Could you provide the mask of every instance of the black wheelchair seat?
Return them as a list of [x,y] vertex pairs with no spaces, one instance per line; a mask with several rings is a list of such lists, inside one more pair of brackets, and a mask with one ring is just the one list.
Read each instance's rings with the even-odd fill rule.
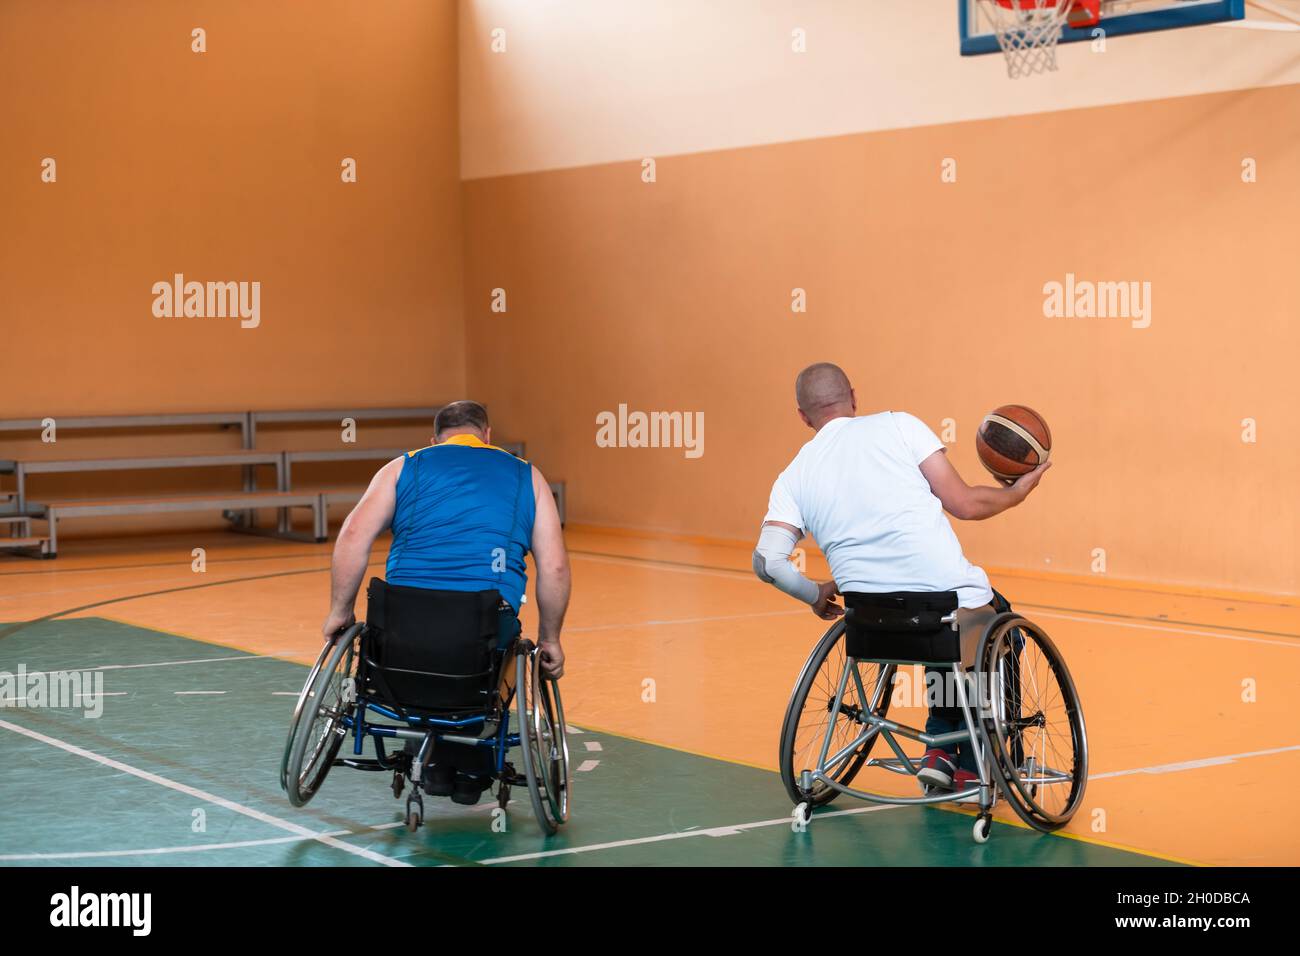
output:
[[506,652],[498,649],[499,591],[493,590],[474,592],[436,590],[393,585],[374,577],[369,583],[366,625],[361,637],[357,681],[357,694],[407,714],[481,714],[493,707],[498,698],[498,678]]
[[953,622],[942,620],[955,614],[958,604],[957,592],[942,592],[889,592],[883,593],[847,592],[843,594],[846,610],[845,651],[851,657],[864,660],[900,663],[950,664],[962,662],[961,635]]
[[[535,816],[546,835],[554,834],[568,818],[570,777],[566,725],[558,685],[543,669],[538,647],[522,636],[518,620],[496,590],[468,592],[404,587],[374,578],[369,582],[366,621],[352,624],[326,642],[299,695],[281,763],[281,784],[294,806],[302,807],[315,796],[331,766],[392,773],[391,791],[396,799],[406,792],[405,826],[413,833],[424,823],[424,796],[450,797],[453,802],[472,805],[495,784],[498,809],[507,808],[513,786],[526,786]],[[505,757],[517,747],[522,774]],[[375,747],[373,760],[362,755],[367,740]],[[338,756],[349,736],[350,756]]]

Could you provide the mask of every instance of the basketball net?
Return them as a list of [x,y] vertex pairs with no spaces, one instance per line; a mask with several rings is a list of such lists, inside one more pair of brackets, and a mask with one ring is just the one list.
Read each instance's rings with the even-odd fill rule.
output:
[[1097,0],[976,0],[991,26],[1007,62],[1008,74],[1012,79],[1057,69],[1056,51],[1062,28],[1068,20],[1075,26],[1096,24]]

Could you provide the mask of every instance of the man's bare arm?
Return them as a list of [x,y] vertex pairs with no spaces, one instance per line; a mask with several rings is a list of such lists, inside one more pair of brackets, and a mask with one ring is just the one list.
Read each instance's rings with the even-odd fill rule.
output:
[[395,508],[397,479],[403,467],[404,457],[390,462],[377,472],[365,493],[343,524],[335,545],[331,570],[331,589],[330,610],[322,629],[326,640],[352,623],[356,597],[368,563],[372,546],[378,535],[390,526]]
[[946,511],[954,517],[963,520],[980,520],[989,518],[1021,503],[1036,486],[1044,473],[1052,465],[1049,461],[1022,476],[1009,486],[969,486],[949,460],[943,448],[931,454],[919,466],[933,493],[938,497]]
[[564,656],[560,643],[560,634],[571,591],[571,575],[558,512],[548,484],[541,472],[534,465],[532,469],[533,487],[536,504],[531,546],[537,575],[536,590],[539,618],[539,634],[538,641],[544,669],[553,677],[559,678],[563,672]]

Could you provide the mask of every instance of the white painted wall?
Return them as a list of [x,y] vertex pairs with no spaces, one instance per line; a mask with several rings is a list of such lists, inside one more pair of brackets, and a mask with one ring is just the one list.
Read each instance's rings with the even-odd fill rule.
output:
[[[820,137],[1300,82],[1300,33],[1205,27],[1110,39],[1105,53],[1093,53],[1084,42],[1061,47],[1059,73],[1009,81],[1000,56],[960,58],[954,0],[460,0],[461,175],[467,179]],[[808,53],[791,52],[791,30],[806,30]],[[492,29],[505,29],[506,53],[490,52]],[[1273,1],[1300,11],[1297,0]]]

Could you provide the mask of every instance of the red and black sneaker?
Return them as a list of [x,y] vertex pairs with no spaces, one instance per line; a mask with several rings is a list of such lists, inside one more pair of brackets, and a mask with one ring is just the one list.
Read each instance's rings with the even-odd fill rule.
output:
[[953,757],[944,750],[933,748],[926,751],[920,762],[920,768],[916,775],[918,780],[927,793],[932,789],[951,790],[956,769]]
[[[954,775],[952,789],[954,793],[959,793],[979,785],[980,781],[976,773],[959,768]],[[977,803],[980,797],[976,794],[968,797],[958,798],[953,802],[964,803]]]

